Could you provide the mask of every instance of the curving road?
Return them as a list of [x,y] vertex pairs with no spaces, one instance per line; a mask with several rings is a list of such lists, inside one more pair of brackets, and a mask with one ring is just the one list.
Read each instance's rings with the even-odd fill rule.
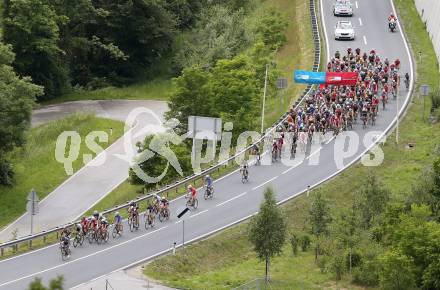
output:
[[[358,125],[354,127],[360,142],[359,146],[349,154],[341,150],[349,136],[356,139],[353,133],[345,133],[335,138],[328,136],[322,148],[315,142],[307,156],[300,154],[289,166],[279,163],[268,166],[252,167],[250,171],[250,183],[241,184],[239,173],[234,172],[216,181],[216,197],[209,201],[200,200],[198,210],[187,214],[185,222],[185,243],[199,239],[243,220],[254,214],[258,210],[264,188],[269,185],[276,189],[278,202],[283,202],[303,193],[309,185],[313,187],[335,175],[358,160],[372,144],[371,138],[363,143],[365,135],[374,130],[370,135],[380,135],[389,130],[397,116],[397,101],[391,101],[385,112],[380,109],[376,127],[364,130]],[[171,202],[172,220],[163,224],[158,224],[154,230],[147,231],[143,229],[136,233],[125,232],[122,238],[109,241],[107,245],[87,245],[74,251],[70,261],[62,263],[57,245],[52,246],[0,262],[0,289],[24,289],[34,277],[41,277],[46,281],[61,273],[66,279],[66,286],[72,287],[117,270],[122,269],[170,251],[175,241],[179,247],[182,243],[182,222],[177,220],[176,213],[182,210],[185,202],[182,197]],[[332,28],[336,21],[332,14],[330,1],[325,0],[323,4],[323,18],[327,35],[331,37],[328,42],[328,50],[344,49],[349,45],[353,47],[360,46],[363,50],[374,48],[382,55],[387,55],[390,59],[397,58],[402,59],[402,71],[412,71],[410,55],[400,32],[388,34],[385,19],[392,8],[391,3],[385,0],[358,0],[353,22],[361,20],[362,26],[356,25],[358,37],[355,43],[343,42],[335,42],[332,38],[333,33]],[[402,93],[399,97],[399,102],[403,105],[408,101],[409,93],[401,88]],[[399,111],[404,112],[404,106],[400,106]]]

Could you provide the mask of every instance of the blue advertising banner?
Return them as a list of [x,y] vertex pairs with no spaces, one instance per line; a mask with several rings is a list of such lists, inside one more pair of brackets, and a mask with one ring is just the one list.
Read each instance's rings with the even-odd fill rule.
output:
[[326,72],[312,72],[308,71],[296,70],[294,73],[294,80],[296,83],[315,84],[324,84],[326,81]]

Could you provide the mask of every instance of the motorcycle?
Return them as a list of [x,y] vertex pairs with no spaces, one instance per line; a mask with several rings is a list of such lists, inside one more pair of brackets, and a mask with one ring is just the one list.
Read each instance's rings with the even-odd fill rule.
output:
[[396,29],[396,21],[392,20],[389,22],[389,28],[391,32],[394,32]]

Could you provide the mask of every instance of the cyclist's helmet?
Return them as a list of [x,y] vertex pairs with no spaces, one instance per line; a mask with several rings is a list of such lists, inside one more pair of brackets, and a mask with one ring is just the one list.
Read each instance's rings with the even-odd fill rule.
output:
[[209,178],[210,176],[208,173],[205,177],[205,178]]
[[115,214],[115,216],[119,216],[119,212],[115,212],[114,216]]
[[93,215],[97,215],[98,213],[98,211],[96,210],[94,210]]
[[192,185],[188,185],[188,189],[191,189],[192,187]]

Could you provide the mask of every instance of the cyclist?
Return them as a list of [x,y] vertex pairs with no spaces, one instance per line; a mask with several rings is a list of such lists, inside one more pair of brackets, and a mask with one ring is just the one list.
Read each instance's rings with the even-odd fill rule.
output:
[[161,210],[167,210],[169,207],[169,202],[163,195],[161,198],[160,204]]
[[191,185],[188,185],[188,194],[190,198],[190,203],[193,204],[195,203],[195,201],[197,194],[196,188]]
[[114,221],[113,222],[116,228],[118,233],[122,232],[122,218],[119,212],[115,212],[114,219]]
[[259,148],[257,144],[254,144],[253,148],[252,146],[253,154],[257,156],[257,164],[259,164],[261,160],[261,157]]
[[404,78],[405,76],[405,83],[407,89],[409,86],[410,77],[408,73],[409,72],[406,72]]
[[67,258],[71,257],[70,256],[69,246],[70,244],[70,229],[69,231],[68,227],[65,227],[62,232],[61,235],[60,240],[61,246],[67,254]]
[[91,219],[92,226],[94,231],[96,231],[100,225],[100,221],[101,215],[96,209],[93,214],[92,221]]
[[129,218],[133,219],[136,218],[137,220],[137,222],[139,222],[138,217],[138,210],[139,208],[136,202],[134,201],[132,201],[129,205],[128,209],[129,217]]
[[247,164],[246,160],[244,160],[242,166],[240,170],[241,173],[243,178],[247,180],[248,178],[249,172],[248,168],[248,164]]
[[204,182],[206,187],[207,193],[208,191],[208,196],[210,196],[212,192],[213,188],[213,180],[211,176],[210,175],[206,175],[205,178]]
[[81,222],[81,227],[84,234],[86,234],[88,232],[90,225],[90,220],[92,219],[84,217],[82,217]]

